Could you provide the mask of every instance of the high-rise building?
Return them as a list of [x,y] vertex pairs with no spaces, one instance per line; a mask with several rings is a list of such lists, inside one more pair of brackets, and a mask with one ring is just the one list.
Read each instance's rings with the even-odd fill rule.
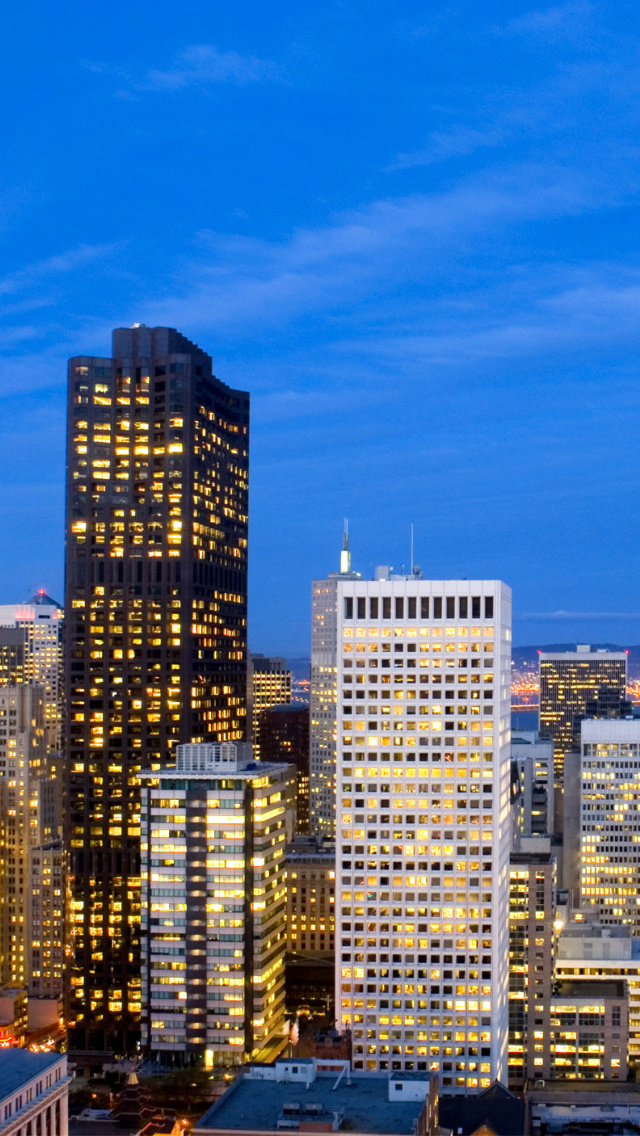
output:
[[634,935],[640,935],[640,720],[583,720],[581,728],[580,818],[580,903],[582,908],[591,908],[600,924],[631,924]]
[[550,840],[523,840],[523,846],[546,844],[547,851],[524,850],[512,853],[510,858],[509,945],[509,1046],[508,1068],[510,1088],[523,1088],[527,1080],[551,1076],[551,1059],[548,1041],[550,1033],[550,1003],[553,990],[555,945],[557,933],[555,924],[557,879],[556,862],[550,850]]
[[143,996],[142,1044],[145,1050],[160,1061],[204,1062],[207,1067],[239,1063],[258,1054],[284,1034],[284,960],[286,944],[285,847],[293,832],[291,769],[285,765],[253,761],[249,744],[178,745],[175,766],[142,775],[142,922]]
[[351,571],[351,557],[348,533],[345,528],[339,573],[330,573],[326,579],[314,580],[312,586],[312,618],[310,684],[310,779],[309,802],[310,828],[312,833],[334,839],[336,830],[336,721],[338,644],[337,635],[337,606],[338,584],[340,579],[360,580],[360,575]]
[[140,1011],[139,921],[140,917],[140,770],[171,760],[177,743],[243,740],[246,730],[246,646],[249,399],[246,393],[231,389],[213,377],[211,358],[176,330],[138,326],[114,331],[112,358],[81,356],[70,360],[68,405],[65,663],[68,735],[68,842],[71,854],[73,963],[68,1011],[71,1047],[132,1050],[139,1037]]
[[336,996],[338,1028],[352,1030],[354,1068],[377,1070],[438,1070],[443,1093],[477,1093],[507,1075],[510,809],[510,686],[511,590],[498,581],[432,581],[379,569],[373,582],[344,579],[337,584],[338,697],[337,710]]
[[248,715],[251,727],[251,738],[256,759],[261,757],[261,737],[263,712],[271,706],[289,704],[291,700],[291,672],[287,669],[285,657],[272,657],[250,652],[248,662],[247,685]]
[[309,829],[309,707],[289,703],[281,706],[273,706],[262,711],[260,730],[260,759],[272,762],[285,762],[294,766],[296,771],[296,828],[299,833],[307,833]]
[[0,687],[0,826],[2,842],[2,855],[0,859],[0,983],[24,989],[30,982],[30,860],[32,849],[41,842],[40,813],[40,798],[41,784],[46,765],[45,728],[45,693],[42,687],[31,683],[15,686]]
[[562,802],[562,788],[564,780],[564,754],[579,747],[580,720],[587,714],[587,703],[591,716],[620,718],[625,712],[625,701],[627,666],[627,652],[594,651],[587,645],[579,645],[575,652],[541,652],[539,656],[540,702],[540,739],[552,739],[554,748],[556,831],[561,831]]
[[25,681],[35,682],[44,688],[45,700],[45,741],[48,754],[60,754],[62,746],[63,690],[62,667],[63,645],[63,611],[60,604],[40,589],[27,602],[19,604],[0,605],[0,627],[22,629],[25,645]]

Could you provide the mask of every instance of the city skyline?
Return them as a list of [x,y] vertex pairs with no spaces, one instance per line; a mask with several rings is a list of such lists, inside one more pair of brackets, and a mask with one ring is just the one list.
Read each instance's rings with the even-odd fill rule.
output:
[[[333,4],[308,14],[281,0],[269,14],[254,3],[216,13],[199,4],[176,14],[166,5],[99,12],[15,13],[4,80],[16,113],[3,139],[5,300],[0,327],[3,361],[0,494],[5,550],[0,567],[0,595],[19,602],[39,586],[62,597],[64,362],[75,350],[108,354],[108,329],[138,322],[176,326],[209,353],[222,382],[253,393],[250,648],[296,655],[308,644],[308,581],[335,570],[343,515],[352,521],[354,566],[366,577],[384,552],[398,569],[409,560],[409,529],[415,524],[415,557],[429,578],[504,577],[515,595],[515,642],[635,641],[639,615],[627,561],[637,553],[637,535],[624,530],[637,467],[634,421],[638,320],[638,257],[630,240],[638,207],[636,27],[612,1],[474,6],[468,0],[428,13],[408,0],[395,7]],[[124,42],[118,30],[125,18],[132,35]],[[189,176],[176,176],[175,153]],[[105,171],[128,170],[117,181]]]

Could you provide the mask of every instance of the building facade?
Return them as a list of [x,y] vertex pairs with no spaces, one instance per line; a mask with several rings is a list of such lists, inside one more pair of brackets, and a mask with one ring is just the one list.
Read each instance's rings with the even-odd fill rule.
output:
[[313,838],[300,837],[286,849],[287,899],[287,951],[292,952],[308,952],[333,958],[335,948],[335,848],[323,846]]
[[130,1053],[139,1040],[140,1018],[140,770],[171,760],[178,743],[243,740],[246,732],[246,653],[248,446],[249,399],[247,393],[231,389],[212,376],[212,358],[175,330],[137,326],[114,331],[112,358],[77,357],[70,360],[68,402],[65,662],[68,734],[67,840],[71,855],[73,963],[68,1010],[71,1048],[111,1048]]
[[554,750],[556,797],[556,830],[561,832],[561,815],[564,754],[578,748],[580,721],[587,712],[587,703],[591,704],[591,713],[603,717],[620,717],[624,709],[627,673],[627,656],[626,652],[592,651],[588,645],[579,645],[575,652],[541,652],[539,656],[540,706],[539,718],[541,739],[552,739]]
[[19,988],[26,987],[30,980],[30,865],[32,850],[42,841],[40,799],[43,780],[46,770],[45,722],[45,693],[43,687],[30,683],[16,686],[0,687],[0,826],[2,841],[2,857],[0,861],[1,982]]
[[345,531],[340,561],[340,573],[330,573],[326,579],[314,580],[312,586],[312,611],[310,689],[310,730],[309,743],[310,765],[309,818],[310,832],[334,840],[336,832],[336,721],[338,638],[337,618],[338,586],[341,579],[360,580],[360,574],[351,572],[351,558],[348,535]]
[[509,855],[510,849],[510,704],[511,592],[497,581],[431,581],[378,569],[375,581],[340,580],[337,587],[338,691],[337,714],[338,762],[336,878],[336,1015],[338,1028],[352,1030],[354,1067],[373,1070],[438,1071],[442,1093],[476,1093],[507,1076]]
[[551,998],[553,990],[555,945],[557,934],[555,923],[557,878],[555,858],[549,852],[518,851],[510,855],[509,942],[509,1042],[508,1071],[510,1089],[522,1089],[527,1080],[550,1076],[550,1053],[548,1043],[551,1019]]
[[581,729],[580,822],[580,907],[591,909],[600,924],[630,924],[634,935],[640,935],[640,720],[584,720]]
[[297,704],[285,704],[264,709],[261,715],[260,732],[260,756],[262,760],[274,762],[283,762],[293,765],[296,771],[296,830],[303,834],[309,832],[309,734],[310,716],[308,707]]
[[0,1133],[4,1136],[68,1136],[68,1099],[70,1078],[67,1072],[67,1056],[59,1053],[33,1053],[25,1049],[0,1049]]
[[142,1045],[158,1061],[188,1064],[202,1059],[207,1067],[238,1064],[264,1050],[282,1036],[284,1025],[284,959],[286,943],[286,901],[285,848],[294,828],[290,766],[253,762],[250,745],[226,743],[177,746],[175,766],[142,775]]
[[604,926],[588,922],[572,922],[564,926],[558,939],[555,972],[557,981],[591,981],[604,979],[625,982],[628,993],[628,1058],[631,1069],[635,1070],[640,1063],[640,939],[632,935],[630,926]]
[[291,672],[287,669],[285,657],[271,657],[250,652],[247,678],[248,692],[248,713],[251,725],[251,739],[256,759],[261,758],[263,712],[272,706],[291,703]]

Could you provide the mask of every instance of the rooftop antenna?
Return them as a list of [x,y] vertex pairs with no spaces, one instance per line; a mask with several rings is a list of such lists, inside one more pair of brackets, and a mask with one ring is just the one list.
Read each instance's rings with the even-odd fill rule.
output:
[[342,550],[340,556],[340,574],[347,574],[351,572],[351,555],[349,547],[348,519],[345,517],[344,522],[343,539]]
[[410,574],[413,575],[414,571],[414,525],[415,524],[411,523],[410,530]]

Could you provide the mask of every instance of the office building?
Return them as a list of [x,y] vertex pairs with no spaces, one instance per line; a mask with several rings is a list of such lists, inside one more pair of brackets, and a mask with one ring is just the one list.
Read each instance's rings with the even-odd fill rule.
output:
[[257,760],[261,758],[263,712],[270,707],[291,703],[291,673],[286,666],[286,660],[282,657],[270,657],[262,654],[250,653],[247,673],[248,707],[248,716],[251,726],[251,738],[254,748],[254,755]]
[[507,1076],[509,855],[510,851],[510,675],[511,591],[498,581],[427,581],[418,573],[400,575],[378,568],[375,581],[340,580],[337,587],[338,677],[337,730],[338,741],[336,887],[336,991],[338,1028],[352,1030],[354,1067],[367,1070],[438,1071],[442,1093],[476,1093]]
[[555,976],[558,981],[586,982],[600,980],[611,980],[625,983],[628,991],[628,1059],[633,1071],[640,1065],[640,939],[632,937],[630,925],[606,926],[589,922],[572,922],[563,927],[558,938],[555,965]]
[[294,766],[296,771],[296,827],[298,832],[303,834],[309,832],[309,734],[310,716],[308,707],[290,703],[284,705],[271,707],[262,711],[260,726],[260,756],[262,760],[274,762],[285,762]]
[[71,1048],[114,1048],[121,1053],[132,1052],[140,1037],[140,809],[139,772],[173,760],[177,743],[244,740],[246,732],[246,614],[249,397],[214,378],[211,357],[175,330],[136,326],[113,333],[113,357],[74,357],[69,364],[65,634],[69,774],[67,839],[71,857],[73,962],[68,1011]]
[[550,1029],[543,1042],[548,1051],[548,1072],[542,1076],[544,1080],[626,1080],[628,1069],[627,1057],[628,999],[626,984],[620,981],[592,981],[586,982],[563,981],[556,984],[550,1006]]
[[60,605],[41,589],[26,602],[20,604],[0,605],[0,627],[8,629],[13,628],[23,633],[25,647],[24,681],[36,683],[44,688],[45,722],[45,741],[47,754],[60,754],[62,746],[63,688],[62,668],[63,654],[63,611]]
[[35,1053],[25,1049],[1,1048],[0,1053],[0,1131],[3,1136],[68,1136],[68,1101],[70,1077],[67,1072],[67,1055],[59,1053]]
[[606,924],[630,924],[634,935],[640,935],[640,720],[584,720],[581,727],[580,855],[580,903],[582,908],[591,910],[599,923]]
[[174,766],[142,774],[142,1046],[154,1059],[170,1063],[203,1061],[207,1067],[238,1064],[283,1041],[284,1029],[284,961],[286,942],[285,848],[293,833],[291,767],[253,761],[249,744],[179,744]]
[[45,695],[42,686],[31,684],[0,687],[0,820],[2,835],[2,857],[0,861],[0,983],[18,988],[26,987],[29,982],[30,944],[30,860],[32,849],[41,842],[40,815],[40,796],[42,779],[46,769],[45,734]]
[[[554,976],[554,951],[557,932],[555,924],[556,902],[556,862],[547,839],[547,851],[521,850],[510,855],[509,940],[509,1016],[508,1077],[510,1089],[522,1089],[527,1080],[550,1075],[550,1060],[547,1040],[550,1034],[550,1007]],[[526,846],[540,842],[525,840],[521,842]]]
[[292,952],[307,952],[333,958],[335,947],[335,848],[324,844],[312,837],[298,837],[286,850],[287,900],[287,951]]
[[540,698],[540,738],[552,740],[554,749],[556,796],[556,830],[561,832],[561,793],[563,782],[564,754],[578,748],[580,722],[587,712],[587,703],[591,716],[620,718],[625,712],[625,701],[627,666],[627,652],[592,651],[589,645],[578,645],[576,652],[540,652],[539,659]]
[[310,683],[310,738],[309,747],[310,759],[309,824],[311,833],[334,840],[336,832],[336,719],[338,646],[337,613],[338,586],[341,579],[359,580],[360,575],[351,571],[351,557],[348,533],[345,528],[339,573],[330,573],[326,579],[314,580],[312,586],[312,615]]

